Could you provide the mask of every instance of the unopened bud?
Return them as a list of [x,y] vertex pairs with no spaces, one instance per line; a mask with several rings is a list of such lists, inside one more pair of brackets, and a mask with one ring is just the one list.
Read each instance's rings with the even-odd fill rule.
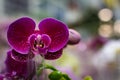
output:
[[69,39],[68,44],[73,45],[79,43],[81,39],[81,37],[79,33],[78,31],[77,33],[77,31],[73,29],[69,29]]

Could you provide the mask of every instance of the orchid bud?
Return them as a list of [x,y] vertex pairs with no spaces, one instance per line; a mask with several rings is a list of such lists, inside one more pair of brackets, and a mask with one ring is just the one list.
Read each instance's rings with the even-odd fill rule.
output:
[[76,44],[80,42],[81,38],[80,34],[75,30],[73,29],[69,29],[69,37],[68,44],[72,45]]

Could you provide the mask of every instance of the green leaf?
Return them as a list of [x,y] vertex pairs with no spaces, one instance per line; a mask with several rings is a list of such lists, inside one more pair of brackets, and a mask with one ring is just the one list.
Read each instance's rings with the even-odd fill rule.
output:
[[87,76],[83,79],[86,80],[93,80],[91,76]]
[[61,80],[62,76],[62,72],[58,71],[54,71],[50,73],[48,77],[49,77],[50,80]]
[[65,79],[66,80],[71,80],[67,74],[63,74],[63,76]]

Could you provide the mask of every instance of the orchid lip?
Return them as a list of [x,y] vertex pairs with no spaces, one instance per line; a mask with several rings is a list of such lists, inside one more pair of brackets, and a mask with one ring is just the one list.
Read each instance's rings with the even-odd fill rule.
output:
[[46,34],[32,34],[29,39],[29,43],[31,44],[31,48],[33,53],[47,53],[47,51],[51,42],[51,38]]
[[41,35],[37,35],[37,37],[35,39],[33,48],[36,49],[40,48],[44,48],[45,46],[44,42],[41,40]]

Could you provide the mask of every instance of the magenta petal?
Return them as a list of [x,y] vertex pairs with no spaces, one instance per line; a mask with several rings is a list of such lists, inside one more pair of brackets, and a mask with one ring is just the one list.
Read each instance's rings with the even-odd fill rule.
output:
[[47,35],[46,34],[42,34],[41,36],[41,40],[44,45],[43,48],[39,47],[38,48],[40,54],[43,55],[47,53],[48,49],[47,49],[51,42],[51,38]]
[[[11,75],[24,77],[33,76],[31,75],[35,70],[35,68],[34,63],[35,65],[34,61],[30,60],[29,60],[25,62],[18,61],[12,58],[11,53],[12,55],[12,51],[10,51],[7,53],[7,57],[5,61],[6,67],[6,69],[7,73],[11,74]],[[15,78],[14,80],[16,80]],[[25,80],[27,80],[26,78]]]
[[50,36],[51,40],[51,43],[49,47],[49,52],[55,52],[59,50],[65,46],[68,40],[69,34],[67,26],[62,22],[58,20],[51,18],[47,18],[43,19],[39,24],[39,27],[40,31],[42,34],[46,34]]
[[19,53],[14,50],[12,50],[11,56],[14,60],[18,61],[23,62],[29,61],[28,60],[33,58],[34,56],[35,55],[31,53],[27,54],[23,54]]
[[56,52],[46,52],[48,53],[44,55],[45,59],[51,60],[58,59],[60,56],[61,58],[62,53],[62,49]]
[[42,34],[41,37],[41,41],[43,41],[45,47],[48,47],[49,46],[51,42],[51,38],[47,35],[46,34]]
[[36,36],[37,35],[34,34],[30,35],[28,39],[28,43],[30,44],[31,48],[33,48],[36,37]]
[[28,38],[34,31],[35,27],[35,22],[31,19],[26,17],[22,17],[24,18],[21,18],[12,23],[9,27],[7,34],[8,41],[12,48],[13,48],[18,52],[23,54],[27,54],[29,49]]
[[42,48],[38,47],[38,50],[41,55],[43,55],[47,53],[47,48]]

